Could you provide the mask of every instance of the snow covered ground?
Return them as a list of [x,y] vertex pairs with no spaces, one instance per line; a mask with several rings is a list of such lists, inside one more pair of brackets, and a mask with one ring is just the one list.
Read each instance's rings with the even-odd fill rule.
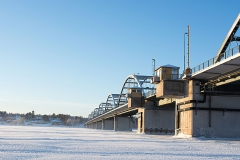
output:
[[172,136],[139,134],[135,132],[120,132],[96,130],[91,129],[79,128],[55,127],[18,126],[12,126],[0,125],[0,159],[16,159],[20,160],[31,159],[82,159],[115,159],[113,160],[122,159],[120,160],[131,159],[143,160],[152,159],[240,159],[240,139],[216,139],[194,138],[177,138]]

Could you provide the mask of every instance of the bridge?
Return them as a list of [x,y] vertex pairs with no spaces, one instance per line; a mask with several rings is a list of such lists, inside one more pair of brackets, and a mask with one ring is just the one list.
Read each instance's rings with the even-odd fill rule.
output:
[[137,114],[137,128],[139,133],[158,134],[183,134],[191,136],[228,137],[240,137],[240,56],[240,47],[238,44],[240,37],[236,36],[237,31],[240,25],[240,13],[234,22],[215,57],[197,66],[190,69],[190,73],[187,69],[185,73],[182,77],[179,73],[179,67],[168,65],[161,66],[155,70],[154,76],[132,75],[128,76],[124,82],[119,94],[112,94],[108,95],[106,101],[99,104],[98,108],[95,108],[89,115],[89,119],[86,123],[86,128],[101,129],[105,129],[117,131],[132,131],[132,126],[133,116]]
[[95,108],[89,115],[89,119],[86,123],[87,128],[105,129],[116,130],[121,130],[123,131],[128,130],[132,130],[132,126],[131,124],[132,120],[132,116],[138,114],[138,109],[142,107],[145,100],[152,95],[155,96],[156,85],[151,83],[152,76],[134,75],[129,75],[124,82],[122,86],[121,90],[119,94],[109,94],[106,99],[106,101],[99,104],[98,108]]

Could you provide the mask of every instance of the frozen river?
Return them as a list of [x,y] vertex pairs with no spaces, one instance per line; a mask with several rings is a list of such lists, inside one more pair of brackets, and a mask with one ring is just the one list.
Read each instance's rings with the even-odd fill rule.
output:
[[2,126],[0,128],[0,159],[16,159],[20,160],[33,159],[82,159],[112,159],[116,160],[119,159],[123,160],[128,159],[141,159],[145,160],[150,159],[240,159],[240,139],[220,139],[188,138],[178,138],[170,136],[154,135],[138,134],[135,132],[119,132],[95,130],[80,128],[45,127],[23,126]]

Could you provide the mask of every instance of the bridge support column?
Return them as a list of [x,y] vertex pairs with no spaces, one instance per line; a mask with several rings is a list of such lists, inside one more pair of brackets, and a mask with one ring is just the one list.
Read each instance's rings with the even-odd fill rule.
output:
[[105,130],[114,130],[114,119],[104,119],[106,120],[102,120],[102,129]]
[[96,129],[102,129],[102,121],[98,121],[97,123],[96,121]]
[[240,138],[240,106],[239,108],[240,100],[240,95],[224,95],[223,93],[220,95],[206,95],[206,101],[203,103],[196,103],[184,104],[179,106],[179,113],[178,129],[178,133],[176,130],[176,134],[181,133],[193,137],[197,137],[201,136],[208,137],[234,138]]
[[92,125],[92,129],[96,129],[96,122],[93,122]]
[[175,124],[175,113],[174,106],[171,107],[171,108],[163,110],[157,110],[139,109],[138,112],[138,133],[155,134],[174,134]]
[[114,119],[114,131],[132,131],[132,121],[131,117],[119,117],[115,116]]

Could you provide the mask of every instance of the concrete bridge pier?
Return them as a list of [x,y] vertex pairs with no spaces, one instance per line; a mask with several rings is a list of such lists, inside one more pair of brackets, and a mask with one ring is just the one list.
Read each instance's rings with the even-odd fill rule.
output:
[[130,117],[121,117],[115,116],[114,119],[114,131],[132,131],[132,118]]
[[114,130],[114,119],[106,119],[102,120],[102,129],[105,130]]
[[102,121],[98,121],[97,123],[96,121],[96,129],[102,129]]
[[138,110],[138,133],[155,134],[174,134],[175,125],[175,117],[174,106],[168,109],[160,110],[158,110],[147,109],[143,108]]
[[86,126],[89,130],[91,128],[90,125],[91,124],[87,124]]
[[95,121],[93,124],[92,122],[92,129],[96,129],[97,124],[96,123]]
[[89,124],[89,129],[93,129],[93,124],[91,124],[93,123]]
[[204,136],[205,137],[213,137],[236,138],[240,138],[240,96],[239,91],[240,84],[235,82],[234,86],[229,85],[224,88],[234,88],[235,91],[228,92],[230,91],[217,91],[217,86],[214,91],[210,91],[201,93],[199,84],[199,81],[195,80],[189,80],[188,87],[188,96],[183,99],[177,100],[176,105],[176,136],[180,133],[194,137]]

